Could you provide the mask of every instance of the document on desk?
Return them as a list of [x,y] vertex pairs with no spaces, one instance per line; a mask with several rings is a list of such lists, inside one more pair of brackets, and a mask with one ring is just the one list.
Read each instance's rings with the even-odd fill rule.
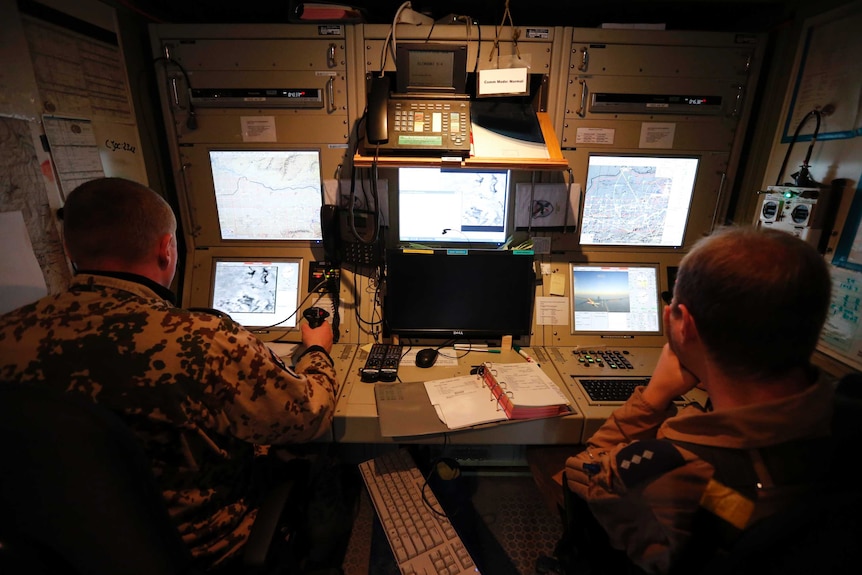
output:
[[493,422],[508,420],[507,415],[501,408],[499,403],[480,376],[470,375],[429,381],[424,384],[430,401],[442,422],[450,429],[456,429]]
[[381,436],[386,437],[406,437],[449,432],[448,427],[442,422],[430,401],[423,382],[409,382],[407,383],[374,383],[374,391]]

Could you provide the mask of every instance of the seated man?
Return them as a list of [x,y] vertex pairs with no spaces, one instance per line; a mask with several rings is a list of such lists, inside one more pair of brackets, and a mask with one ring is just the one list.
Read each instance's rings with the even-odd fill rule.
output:
[[[623,558],[629,572],[666,573],[696,555],[701,565],[748,527],[810,493],[828,466],[801,462],[825,461],[822,439],[829,435],[833,388],[829,381],[821,380],[810,363],[830,302],[831,277],[822,256],[806,242],[781,231],[729,227],[701,240],[681,261],[671,301],[663,312],[668,339],[649,384],[637,390],[587,442],[586,450],[565,460],[565,478],[572,511],[580,506],[582,526],[595,519],[609,551],[601,561]],[[697,386],[708,392],[710,407],[706,411],[693,404],[678,411],[672,400]]]
[[260,479],[269,471],[260,468],[263,458],[255,457],[256,445],[289,444],[312,441],[330,428],[335,405],[336,373],[329,355],[334,337],[328,322],[314,329],[302,324],[302,339],[306,349],[297,360],[295,370],[287,367],[255,336],[226,317],[177,308],[169,288],[177,265],[176,219],[167,201],[149,188],[125,179],[105,178],[83,184],[69,194],[63,213],[64,243],[77,274],[66,292],[49,296],[0,317],[0,380],[16,382],[39,382],[88,397],[120,414],[142,441],[177,526],[203,568],[215,568],[238,556],[255,518]]

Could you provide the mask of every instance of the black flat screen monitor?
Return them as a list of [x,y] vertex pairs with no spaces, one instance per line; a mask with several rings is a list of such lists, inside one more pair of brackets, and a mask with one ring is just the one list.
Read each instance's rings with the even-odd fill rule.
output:
[[572,331],[573,335],[586,334],[605,335],[613,337],[622,337],[640,335],[657,335],[661,333],[662,306],[660,302],[659,273],[659,264],[579,263],[571,263],[572,297]]
[[464,244],[471,248],[480,243],[486,247],[498,247],[505,243],[508,233],[510,172],[505,170],[446,170],[428,167],[403,167],[398,169],[398,187],[399,216],[398,225],[399,241],[422,244]]
[[532,326],[532,312],[536,281],[533,255],[493,250],[469,250],[453,254],[446,250],[411,251],[407,250],[387,250],[386,296],[384,302],[384,318],[392,334],[404,337],[457,339],[498,338],[507,335],[515,337],[529,334]]
[[323,199],[320,150],[244,150],[210,150],[209,156],[214,188],[217,215],[222,240],[321,240],[320,211]]
[[291,328],[296,326],[296,312],[298,304],[301,259],[255,260],[217,259],[214,264],[211,298],[211,307],[227,314],[236,322],[248,328],[280,327]]
[[658,155],[589,155],[579,244],[599,246],[682,247],[694,190],[699,159],[695,157],[674,157]]

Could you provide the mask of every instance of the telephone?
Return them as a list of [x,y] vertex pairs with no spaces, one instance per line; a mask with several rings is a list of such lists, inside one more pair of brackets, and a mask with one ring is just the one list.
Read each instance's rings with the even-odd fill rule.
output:
[[377,265],[381,260],[381,242],[378,235],[378,220],[375,212],[356,209],[350,210],[329,204],[321,206],[321,224],[324,250],[327,261],[336,268],[343,262],[371,266]]
[[437,96],[426,94],[421,96],[409,95],[392,95],[390,91],[390,79],[385,76],[374,76],[368,100],[366,120],[366,144],[369,152],[388,154],[445,155],[469,156],[471,147],[470,101],[468,97]]

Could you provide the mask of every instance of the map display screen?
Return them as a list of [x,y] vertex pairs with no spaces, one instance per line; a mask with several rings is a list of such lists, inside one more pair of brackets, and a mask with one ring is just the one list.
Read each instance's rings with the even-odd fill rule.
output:
[[227,314],[236,322],[248,328],[277,327],[295,327],[299,290],[300,260],[286,260],[245,261],[217,260],[215,263],[211,307]]
[[661,332],[660,323],[661,312],[658,271],[658,264],[585,264],[571,263],[573,327],[573,333],[610,333],[617,334],[634,333],[657,334]]
[[445,171],[438,168],[399,168],[398,176],[399,194],[399,241],[419,243],[460,243],[471,244],[480,243],[501,245],[506,242],[509,198],[509,171],[481,171],[461,170]]
[[218,219],[222,240],[321,240],[320,213],[322,202],[322,186],[320,156],[319,150],[210,150],[209,155],[214,187]]
[[588,164],[580,238],[581,245],[647,246],[652,247],[682,247],[699,161],[692,157],[631,156],[590,155]]

